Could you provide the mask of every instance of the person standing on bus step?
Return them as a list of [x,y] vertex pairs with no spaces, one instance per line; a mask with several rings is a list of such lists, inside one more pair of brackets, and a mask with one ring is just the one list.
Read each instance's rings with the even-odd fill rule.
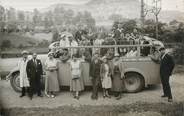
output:
[[20,58],[22,59],[18,62],[18,68],[20,72],[20,86],[22,89],[22,93],[21,91],[22,95],[21,93],[20,97],[24,97],[26,93],[26,90],[28,93],[28,87],[30,86],[29,81],[27,75],[26,68],[28,60],[28,51],[22,51],[21,55],[22,53],[23,57],[24,58]]
[[103,62],[100,68],[100,73],[102,85],[103,91],[103,97],[105,98],[106,97],[110,98],[109,91],[110,90],[112,86],[111,75],[110,66],[108,65],[108,61],[106,56],[105,56],[102,58]]
[[37,55],[38,54],[34,53],[33,52],[32,59],[28,61],[26,69],[28,78],[29,78],[30,83],[29,94],[30,98],[32,99],[34,93],[37,93],[37,96],[42,97],[43,97],[41,93],[41,77],[43,74],[43,72],[41,60],[37,59]]
[[53,98],[55,97],[55,93],[59,91],[59,84],[57,72],[58,68],[58,63],[56,59],[55,60],[53,56],[54,54],[53,52],[49,52],[48,55],[49,58],[46,60],[45,65],[46,73],[45,92],[46,96],[49,97]]
[[100,71],[101,61],[99,56],[99,52],[96,52],[94,55],[90,64],[90,75],[92,79],[92,85],[93,89],[91,99],[98,99],[98,90],[101,82],[100,78],[101,80],[100,75]]
[[173,58],[167,53],[166,52],[164,47],[161,47],[159,50],[161,54],[160,63],[160,72],[161,80],[163,88],[163,90],[164,94],[160,97],[168,97],[168,102],[172,102],[173,101],[172,98],[171,88],[170,87],[169,80],[175,65]]
[[72,74],[71,78],[72,76],[70,83],[70,91],[73,92],[74,92],[74,98],[79,99],[79,92],[83,90],[84,90],[84,84],[81,79],[81,62],[80,62],[78,58],[77,60],[77,55],[76,54],[72,56],[72,61],[70,62],[71,76]]

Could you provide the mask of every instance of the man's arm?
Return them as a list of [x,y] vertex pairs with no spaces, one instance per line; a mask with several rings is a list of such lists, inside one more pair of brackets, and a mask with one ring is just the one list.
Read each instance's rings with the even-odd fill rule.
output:
[[173,60],[172,56],[168,55],[168,57],[169,63],[168,63],[170,74],[171,75],[173,71],[175,65],[174,58]]
[[160,62],[160,55],[150,55],[151,60],[156,63],[159,64]]
[[27,62],[26,70],[28,79],[30,80],[30,61]]
[[43,75],[43,68],[41,60],[39,60],[40,64],[40,74]]

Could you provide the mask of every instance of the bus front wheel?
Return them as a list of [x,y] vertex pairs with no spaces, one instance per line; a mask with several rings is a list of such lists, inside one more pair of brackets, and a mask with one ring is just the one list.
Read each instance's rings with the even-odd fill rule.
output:
[[15,72],[10,79],[10,83],[11,85],[14,90],[14,91],[19,92],[21,92],[20,83],[20,73],[19,72]]
[[142,76],[139,74],[134,72],[130,72],[126,74],[125,73],[124,85],[127,92],[132,93],[138,92],[142,90],[144,88],[145,84],[145,82],[143,76]]

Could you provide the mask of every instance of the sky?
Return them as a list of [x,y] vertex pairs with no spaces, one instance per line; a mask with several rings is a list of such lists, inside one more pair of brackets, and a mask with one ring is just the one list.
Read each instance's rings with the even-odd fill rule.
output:
[[[77,4],[83,4],[91,0],[0,0],[0,4],[6,7],[10,7],[10,6],[15,8],[19,10],[30,11],[32,11],[34,8],[41,9],[48,7],[51,5],[59,3]],[[163,10],[175,10],[184,12],[184,0],[162,0],[162,6]],[[153,3],[151,2],[149,2],[153,0],[144,0],[149,4]]]

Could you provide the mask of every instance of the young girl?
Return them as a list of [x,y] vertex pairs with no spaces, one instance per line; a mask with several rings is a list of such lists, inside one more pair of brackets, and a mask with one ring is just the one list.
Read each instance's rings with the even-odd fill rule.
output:
[[110,68],[108,64],[107,57],[105,56],[101,59],[103,60],[103,64],[101,65],[100,72],[101,79],[103,91],[103,97],[105,98],[106,97],[110,98],[109,91],[110,87],[111,89],[112,83],[111,79],[110,74],[111,76],[110,72]]
[[84,85],[80,78],[81,76],[81,71],[80,67],[81,69],[80,65],[81,65],[79,60],[77,59],[76,55],[73,55],[72,58],[72,60],[70,64],[71,68],[72,80],[71,78],[70,87],[70,91],[74,92],[74,98],[79,99],[79,92],[83,90],[84,90]]

